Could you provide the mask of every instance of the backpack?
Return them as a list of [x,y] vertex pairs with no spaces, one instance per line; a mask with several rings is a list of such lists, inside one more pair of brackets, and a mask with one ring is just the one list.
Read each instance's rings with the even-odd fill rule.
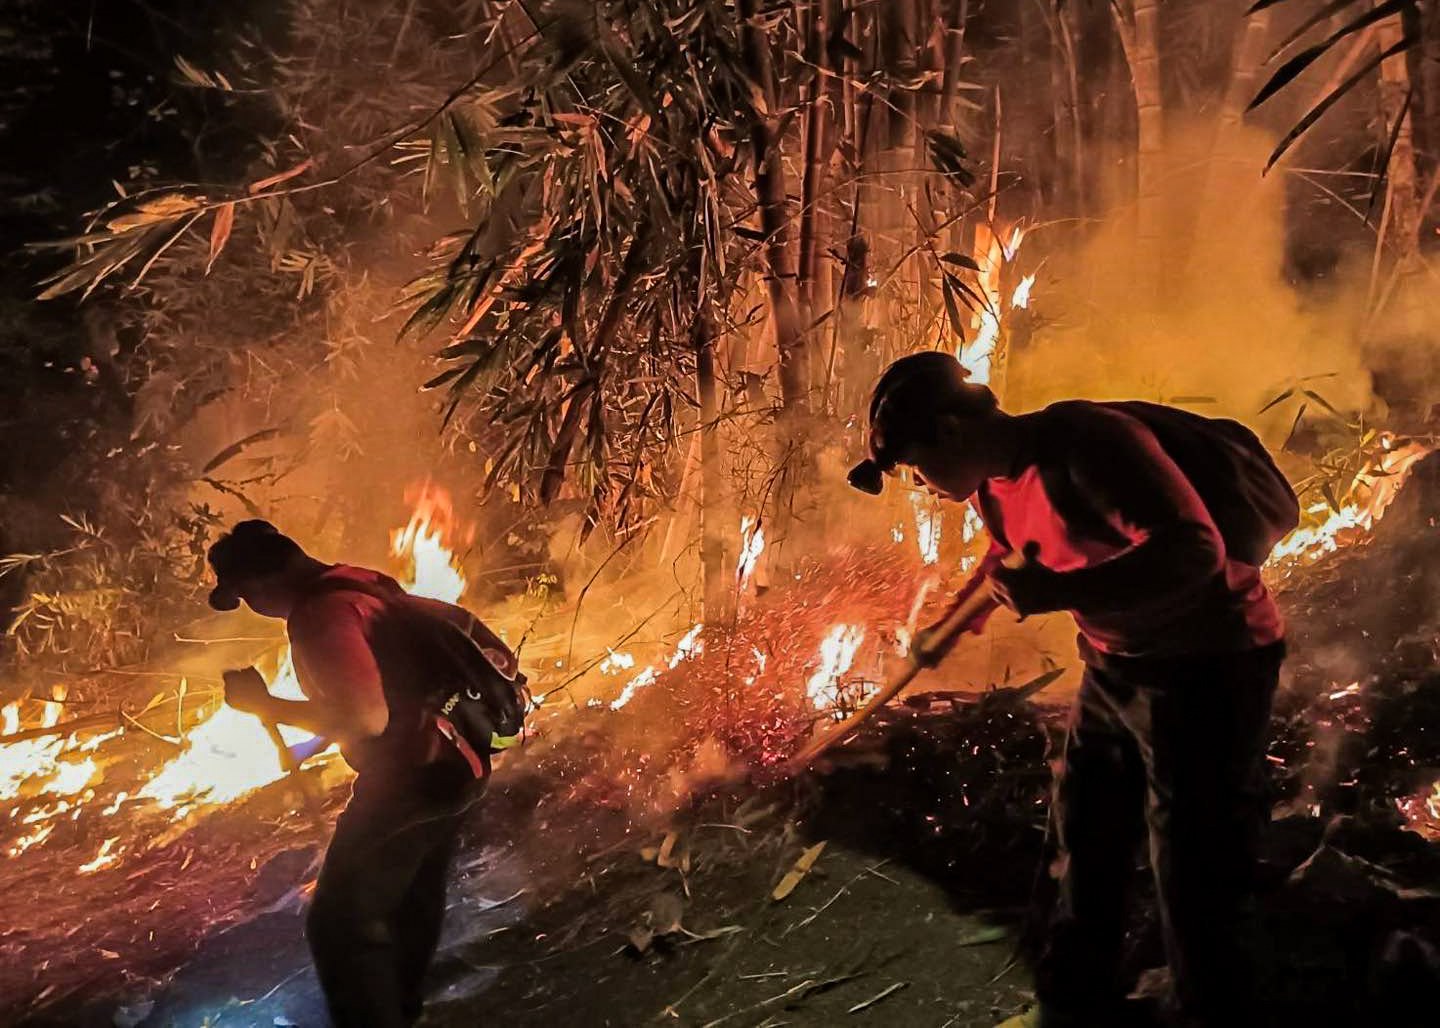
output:
[[[1186,410],[1144,401],[1113,401],[1092,404],[1128,416],[1145,426],[1189,480],[1217,527],[1230,558],[1258,567],[1264,564],[1276,544],[1299,524],[1299,503],[1293,489],[1255,433],[1235,420],[1206,417]],[[1107,540],[1119,535],[1083,497],[1064,467],[1041,472],[1046,491],[1058,512],[1084,534]]]
[[[532,705],[527,680],[508,651],[500,655],[515,668],[507,673],[488,653],[489,649],[462,627],[433,610],[434,601],[400,592],[398,586],[345,579],[323,580],[310,595],[333,591],[355,591],[380,600],[383,611],[372,621],[367,638],[379,668],[387,705],[403,724],[433,723],[463,754],[468,747],[488,775],[491,757],[523,732],[525,719]],[[484,629],[478,618],[473,623]]]

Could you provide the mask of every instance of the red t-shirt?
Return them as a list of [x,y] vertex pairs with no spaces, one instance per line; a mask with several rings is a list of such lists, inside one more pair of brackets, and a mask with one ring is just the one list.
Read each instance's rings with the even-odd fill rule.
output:
[[[985,483],[982,512],[988,507],[1006,544],[1002,552],[1034,550],[1037,563],[1056,572],[1079,572],[1076,581],[1094,581],[1093,596],[1081,587],[1069,607],[1085,643],[1103,655],[1159,657],[1244,651],[1273,643],[1283,638],[1283,620],[1256,567],[1228,558],[1220,535],[1197,493],[1147,428],[1133,418],[1087,405],[1080,411],[1067,404],[1065,432],[1046,436],[1065,440],[1058,449],[1037,449],[1034,462],[1012,478],[992,478]],[[1114,530],[1115,538],[1101,540],[1066,522],[1049,497],[1037,461],[1057,461],[1093,512]],[[1148,579],[1125,573],[1118,580],[1103,569],[1159,533],[1165,533],[1167,550],[1145,565],[1152,572]],[[1046,418],[1047,411],[1029,417]]]
[[[342,712],[365,740],[343,747],[346,760],[358,770],[381,764],[425,764],[456,757],[455,748],[421,708],[388,703],[372,642],[372,626],[385,610],[387,597],[402,598],[405,594],[396,581],[378,571],[338,564],[321,573],[312,591],[295,606],[286,622],[299,685],[307,698]],[[504,674],[514,675],[516,659],[503,642],[466,609],[440,601],[413,599],[468,632]]]

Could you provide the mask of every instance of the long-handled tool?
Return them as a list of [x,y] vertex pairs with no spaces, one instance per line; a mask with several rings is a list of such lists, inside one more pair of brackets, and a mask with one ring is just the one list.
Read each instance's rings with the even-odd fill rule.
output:
[[[787,770],[800,771],[829,749],[849,738],[882,707],[907,687],[921,671],[933,666],[949,651],[956,641],[978,618],[999,605],[987,587],[988,575],[983,564],[958,597],[943,620],[917,640],[905,666],[859,710],[830,730],[818,736],[785,764]],[[1007,555],[1000,563],[1007,567],[1016,568],[1024,564],[1028,556],[1017,552]]]

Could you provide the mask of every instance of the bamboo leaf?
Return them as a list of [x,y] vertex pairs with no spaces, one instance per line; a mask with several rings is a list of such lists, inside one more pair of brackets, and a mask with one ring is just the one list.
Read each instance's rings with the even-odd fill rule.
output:
[[247,188],[247,192],[253,196],[274,186],[279,185],[310,170],[314,165],[314,159],[309,157],[305,161],[285,171],[251,183]]
[[1384,2],[1368,10],[1318,43],[1300,52],[1279,68],[1251,102],[1247,110],[1252,110],[1277,92],[1332,48],[1335,43],[1350,34],[1398,13],[1404,8],[1412,4],[1415,0],[1384,0]]
[[[1357,0],[1332,0],[1320,7],[1288,34],[1283,41],[1278,44],[1266,62],[1273,60],[1315,25],[1359,1]],[[1253,13],[1258,8],[1251,8]]]
[[235,216],[235,202],[226,202],[216,209],[211,232],[209,252],[205,269],[205,274],[209,274],[217,258],[229,239],[233,228]]
[[960,339],[965,339],[956,302],[953,289],[950,282],[950,276],[946,275],[942,280],[942,294],[948,319],[953,333]]
[[1320,394],[1308,389],[1301,390],[1305,396],[1319,404],[1332,415],[1343,423],[1349,423],[1348,419],[1336,408]]
[[1294,395],[1296,391],[1295,387],[1290,387],[1272,399],[1261,407],[1257,413],[1262,414]]
[[940,260],[946,263],[960,266],[978,272],[982,271],[977,262],[971,257],[953,251],[946,253],[940,257]]
[[253,433],[227,446],[217,453],[201,470],[201,475],[206,476],[242,452],[246,448],[255,444],[275,437],[280,434],[281,429],[277,427],[269,427]]
[[791,894],[813,867],[826,846],[827,842],[821,841],[804,850],[791,869],[774,888],[771,894],[772,901],[782,901]]
[[465,367],[458,367],[449,369],[430,379],[421,386],[421,391],[431,391],[444,385],[465,372]]
[[1402,39],[1368,61],[1307,113],[1286,135],[1267,160],[1264,171],[1268,172],[1298,138],[1302,135],[1345,95],[1358,84],[1369,77],[1381,63],[1415,45],[1419,37],[1414,31],[1407,33]]
[[1366,212],[1366,223],[1373,214],[1385,181],[1398,137],[1410,111],[1416,86],[1412,82],[1388,136],[1387,143],[1378,163],[1379,172],[1375,178]]

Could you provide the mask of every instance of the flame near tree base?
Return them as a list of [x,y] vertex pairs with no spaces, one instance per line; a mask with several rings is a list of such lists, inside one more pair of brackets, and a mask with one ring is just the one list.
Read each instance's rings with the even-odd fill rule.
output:
[[[927,598],[932,579],[917,587],[913,562],[915,551],[901,545],[886,551],[838,553],[807,568],[799,583],[785,583],[784,598],[747,599],[733,627],[693,625],[665,655],[638,670],[632,654],[614,651],[598,664],[601,677],[624,675],[624,684],[607,706],[645,721],[647,708],[668,705],[678,695],[688,696],[686,717],[699,716],[693,702],[695,682],[727,751],[778,760],[819,717],[840,716],[861,704],[903,652]],[[232,803],[284,777],[281,755],[260,720],[225,707],[215,698],[202,709],[202,719],[184,733],[181,750],[131,792],[105,793],[101,764],[103,746],[121,731],[33,739],[0,745],[0,801],[12,803],[4,851],[16,857],[46,846],[60,824],[91,816],[120,825],[120,817],[160,815],[177,825]],[[406,590],[452,602],[462,599],[467,585],[456,550],[471,540],[456,518],[448,494],[426,481],[406,494],[414,514],[391,538],[393,555],[408,571],[401,576]],[[1387,449],[1378,466],[1361,477],[1357,501],[1338,510],[1310,512],[1314,520],[1277,546],[1274,563],[1287,568],[1308,563],[1369,532],[1397,495],[1411,467],[1429,450],[1418,442]],[[912,495],[915,535],[921,564],[934,567],[939,558],[942,521],[932,503]],[[742,522],[736,586],[746,596],[765,543],[759,520],[747,516]],[[134,848],[128,832],[117,835],[108,831],[78,868],[86,874],[117,866]],[[275,696],[302,698],[287,649],[270,655],[268,681]],[[51,700],[40,702],[40,726],[54,726],[63,716],[64,686],[56,686]],[[1433,823],[1434,799],[1428,791],[1406,802],[1417,823]],[[984,545],[972,510],[966,510],[961,532],[967,545]],[[21,702],[3,708],[5,735],[22,729]],[[303,745],[307,733],[281,726],[286,745]],[[182,705],[188,688],[183,679],[176,690]],[[898,544],[909,534],[902,526],[896,532]]]

